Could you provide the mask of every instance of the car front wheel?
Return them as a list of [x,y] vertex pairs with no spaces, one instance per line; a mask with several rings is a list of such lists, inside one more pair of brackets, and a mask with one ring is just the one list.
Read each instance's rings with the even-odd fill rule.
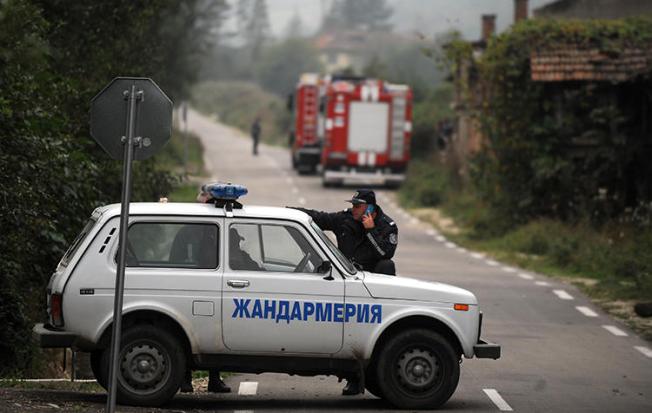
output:
[[384,399],[399,408],[408,409],[432,409],[443,405],[452,395],[458,384],[460,371],[459,358],[450,343],[441,335],[433,331],[422,329],[410,329],[402,332],[391,338],[384,346],[379,356],[377,370],[378,383]]
[[[176,338],[166,331],[153,325],[142,325],[137,324],[126,330],[122,336],[122,344],[118,360],[117,383],[118,401],[123,404],[143,406],[156,406],[166,403],[175,395],[181,383],[186,366],[186,358],[183,351],[183,347]],[[102,369],[109,373],[110,349],[106,349],[103,354],[102,361]]]

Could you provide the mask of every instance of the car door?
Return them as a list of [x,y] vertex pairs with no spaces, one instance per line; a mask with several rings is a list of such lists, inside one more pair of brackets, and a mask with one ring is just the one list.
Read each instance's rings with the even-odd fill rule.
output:
[[223,279],[222,289],[222,323],[223,339],[227,348],[235,351],[269,353],[303,353],[326,354],[338,352],[342,348],[343,327],[344,281],[335,268],[325,274],[318,271],[318,267],[326,259],[326,255],[314,238],[299,224],[287,221],[234,219],[227,223],[226,256],[228,260]]
[[125,309],[130,306],[156,308],[163,308],[181,324],[193,332],[199,351],[207,353],[217,351],[220,335],[219,325],[221,304],[221,277],[224,266],[220,250],[223,222],[222,218],[202,217],[138,217],[133,219],[129,226],[127,262],[125,285]]

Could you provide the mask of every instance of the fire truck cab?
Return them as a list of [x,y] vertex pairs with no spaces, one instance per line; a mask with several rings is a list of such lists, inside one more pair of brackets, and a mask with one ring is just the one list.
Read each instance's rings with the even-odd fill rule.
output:
[[300,173],[315,173],[320,160],[321,150],[321,142],[319,136],[319,130],[323,125],[319,118],[320,91],[322,80],[318,74],[310,73],[305,73],[301,77],[291,98],[289,106],[293,113],[293,128],[290,134],[290,139],[292,166]]

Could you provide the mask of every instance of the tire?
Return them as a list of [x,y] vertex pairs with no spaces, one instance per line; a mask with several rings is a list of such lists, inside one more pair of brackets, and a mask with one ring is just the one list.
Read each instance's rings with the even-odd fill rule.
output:
[[407,409],[432,409],[440,407],[451,397],[458,384],[460,371],[458,356],[449,342],[442,336],[435,332],[423,329],[411,329],[399,333],[390,339],[384,346],[379,355],[377,367],[377,379],[383,398],[398,408]]
[[[141,406],[159,406],[170,400],[177,392],[181,384],[186,367],[186,358],[183,347],[179,341],[162,327],[146,324],[136,324],[124,331],[122,335],[117,378],[117,401],[122,404]],[[102,354],[102,369],[107,372],[108,378],[110,355],[110,348]]]
[[108,390],[107,382],[108,380],[108,369],[104,370],[102,368],[102,356],[105,351],[111,351],[110,350],[95,350],[90,353],[90,361],[91,369],[99,385],[101,386],[106,390]]

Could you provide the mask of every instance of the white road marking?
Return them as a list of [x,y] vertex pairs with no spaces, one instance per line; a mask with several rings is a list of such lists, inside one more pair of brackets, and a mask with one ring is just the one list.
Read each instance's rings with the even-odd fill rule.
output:
[[500,395],[497,390],[493,389],[482,389],[485,393],[490,399],[498,408],[501,411],[514,411],[511,407]]
[[553,290],[553,293],[558,296],[558,298],[562,299],[563,300],[573,300],[574,298],[564,290]]
[[596,313],[591,309],[587,307],[583,306],[576,306],[576,309],[583,314],[588,317],[596,317],[599,315]]
[[550,286],[550,284],[548,282],[544,281],[536,281],[535,284],[539,286]]
[[502,270],[509,273],[513,273],[517,270],[511,267],[504,266],[503,268],[502,266]]
[[254,411],[252,410],[234,410],[234,413],[254,413]]
[[456,244],[455,244],[451,242],[446,242],[445,245],[447,248],[451,248],[451,249],[456,247]]
[[473,258],[480,259],[484,258],[484,254],[478,253],[471,253],[471,255]]
[[445,242],[446,240],[446,238],[440,235],[438,235],[434,238],[438,241],[441,242]]
[[466,253],[468,251],[465,248],[461,247],[457,247],[456,250],[462,253]]
[[414,225],[420,224],[419,223],[419,222],[417,218],[411,218],[410,223]]
[[523,279],[528,280],[532,280],[535,278],[531,275],[526,273],[519,273],[518,276]]
[[258,382],[241,382],[239,386],[239,389],[238,394],[241,395],[256,395],[257,390]]
[[484,262],[490,266],[497,266],[499,265],[498,262],[489,259]]
[[650,348],[642,346],[635,346],[633,347],[644,355],[649,358],[652,358],[652,351]]
[[616,336],[628,336],[628,334],[615,326],[609,325],[603,325],[602,327],[604,328],[611,333]]
[[428,229],[426,232],[427,235],[431,236],[435,236],[436,234],[436,232],[432,229]]
[[301,197],[298,200],[299,204],[304,205],[306,204],[306,202],[305,198]]

